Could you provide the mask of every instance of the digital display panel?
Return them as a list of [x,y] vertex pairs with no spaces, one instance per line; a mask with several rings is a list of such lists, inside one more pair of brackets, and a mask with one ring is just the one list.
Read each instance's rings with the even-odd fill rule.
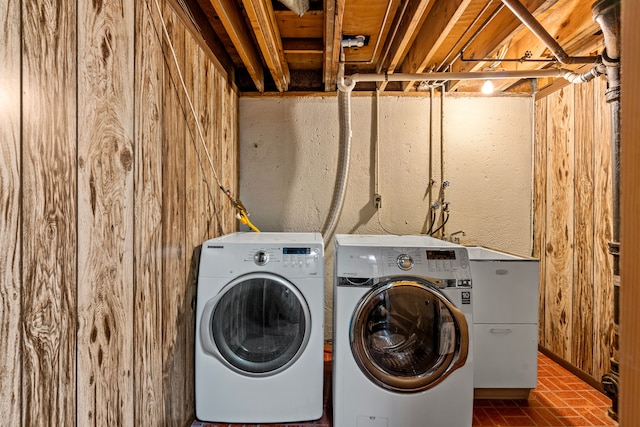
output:
[[283,254],[288,255],[303,255],[310,254],[311,251],[310,248],[283,248]]
[[428,260],[454,260],[456,259],[455,252],[454,250],[428,250],[427,249],[426,254]]

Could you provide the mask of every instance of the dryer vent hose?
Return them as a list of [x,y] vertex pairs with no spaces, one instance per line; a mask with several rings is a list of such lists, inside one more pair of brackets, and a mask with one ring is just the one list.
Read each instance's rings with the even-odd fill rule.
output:
[[323,237],[325,247],[328,247],[334,234],[344,203],[346,193],[349,169],[351,144],[351,91],[341,91],[339,93],[339,140],[340,140],[338,164],[336,181],[331,206],[321,232]]

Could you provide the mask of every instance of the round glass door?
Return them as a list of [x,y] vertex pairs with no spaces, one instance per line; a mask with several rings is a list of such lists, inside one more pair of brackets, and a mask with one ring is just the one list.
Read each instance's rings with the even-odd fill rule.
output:
[[295,286],[279,276],[267,274],[251,274],[239,278],[225,287],[213,310],[210,327],[213,340],[222,357],[238,371],[252,375],[268,375],[281,371],[294,362],[304,350],[310,331],[310,313],[305,300]]
[[458,309],[431,283],[412,278],[407,280],[390,280],[381,283],[365,296],[357,307],[352,320],[350,335],[352,351],[357,364],[365,375],[377,385],[390,390],[404,392],[417,392],[433,387],[466,362],[468,348],[468,327],[464,314]]

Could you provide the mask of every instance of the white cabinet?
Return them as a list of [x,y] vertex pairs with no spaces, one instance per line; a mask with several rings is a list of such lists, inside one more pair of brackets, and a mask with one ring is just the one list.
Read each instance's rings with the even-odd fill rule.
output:
[[474,357],[474,387],[476,391],[476,397],[491,398],[526,398],[531,388],[536,388],[537,376],[538,289],[539,261],[534,259],[519,257],[480,247],[468,247],[473,289]]

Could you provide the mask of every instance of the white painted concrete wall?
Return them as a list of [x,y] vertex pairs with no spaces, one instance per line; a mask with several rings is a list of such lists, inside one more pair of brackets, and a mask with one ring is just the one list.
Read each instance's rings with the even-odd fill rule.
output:
[[[445,200],[449,202],[450,218],[445,227],[445,236],[462,229],[466,236],[458,235],[461,244],[479,244],[521,255],[530,255],[532,246],[532,182],[533,114],[531,97],[513,97],[445,96],[443,122],[443,169],[440,154],[440,97],[434,99],[434,115],[430,116],[430,98],[380,96],[378,192],[382,197],[382,209],[374,209],[376,125],[375,96],[352,96],[352,152],[346,201],[336,233],[381,234],[417,234],[425,231],[429,221],[429,206],[437,200],[444,180],[451,184],[445,188]],[[320,231],[331,202],[337,167],[339,130],[337,97],[244,97],[240,99],[239,195],[250,213],[252,222],[263,231]],[[326,337],[331,335],[333,248],[326,247]],[[428,125],[433,118],[433,139]],[[429,188],[430,178],[435,182],[430,195]]]

